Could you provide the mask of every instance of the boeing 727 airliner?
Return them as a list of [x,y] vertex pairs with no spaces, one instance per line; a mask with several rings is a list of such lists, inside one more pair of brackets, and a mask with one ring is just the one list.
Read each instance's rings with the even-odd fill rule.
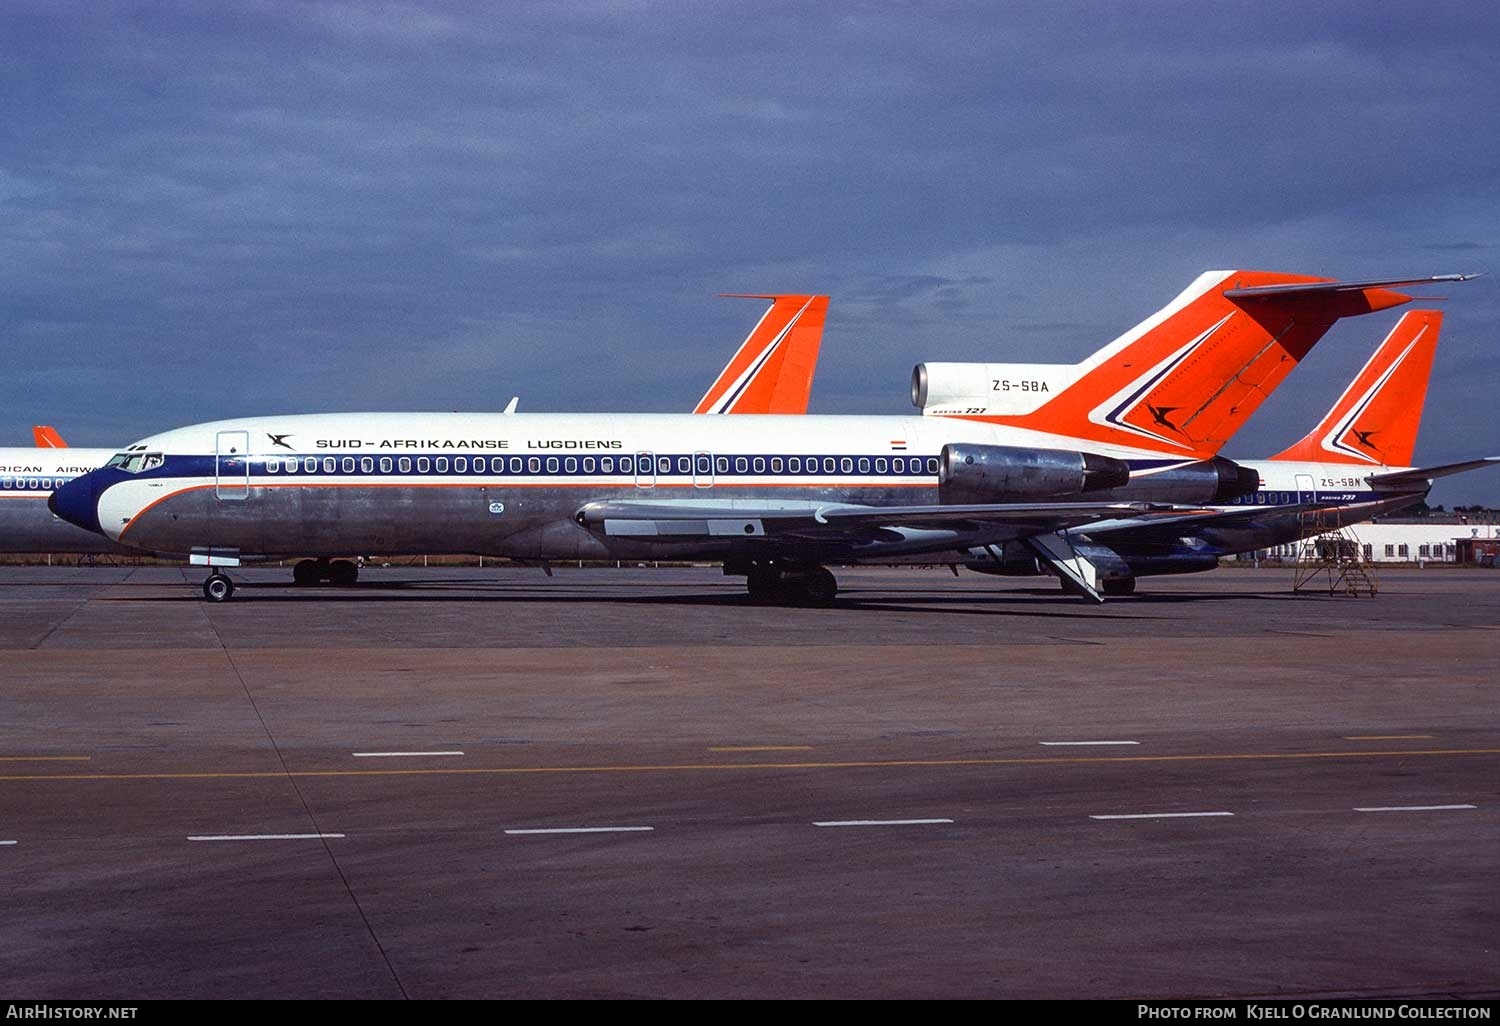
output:
[[[1425,468],[1413,466],[1414,450],[1443,315],[1436,310],[1415,310],[1404,315],[1316,427],[1295,444],[1268,459],[1238,461],[1259,476],[1256,488],[1215,509],[1183,514],[1154,514],[1089,524],[1066,531],[1076,551],[1096,566],[1104,594],[1132,594],[1138,577],[1199,572],[1216,568],[1221,557],[1297,541],[1336,526],[1345,526],[1397,511],[1424,499],[1436,478],[1500,464],[1500,456]],[[1027,575],[1045,572],[1029,550],[1012,544],[987,546],[962,553],[962,562],[980,572],[1004,575]]]
[[746,575],[754,597],[791,596],[818,606],[832,602],[837,584],[822,564],[879,560],[1024,540],[1049,566],[1097,598],[1096,570],[1063,533],[1075,526],[1139,513],[1138,502],[1223,503],[1255,487],[1256,475],[1215,456],[1221,443],[1337,319],[1410,301],[1387,286],[1461,280],[1461,276],[1352,283],[1268,272],[1228,271],[1203,274],[1168,306],[1085,362],[1079,376],[1033,408],[1003,416],[934,417],[467,414],[326,414],[219,421],[162,433],[132,445],[100,470],[66,484],[50,501],[55,512],[76,524],[147,550],[190,552],[193,563],[215,568],[203,587],[210,601],[232,596],[233,584],[219,569],[248,558],[321,551],[381,553],[466,552],[531,560],[681,558],[721,560],[727,573]]

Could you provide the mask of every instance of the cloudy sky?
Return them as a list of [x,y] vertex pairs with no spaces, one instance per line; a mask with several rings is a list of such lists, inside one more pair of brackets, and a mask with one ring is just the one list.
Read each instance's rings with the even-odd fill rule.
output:
[[[0,12],[0,305],[7,361],[2,444],[29,444],[29,424],[54,423],[74,444],[112,446],[176,425],[243,414],[375,409],[500,409],[516,393],[527,411],[687,411],[762,311],[716,292],[827,291],[832,297],[812,411],[907,414],[910,366],[924,359],[1075,362],[1160,307],[1205,268],[1261,268],[1348,278],[1488,271],[1490,277],[1445,289],[1447,317],[1417,457],[1429,463],[1500,452],[1500,8],[1484,3],[1021,3],[294,2],[128,3],[9,0]],[[1303,435],[1374,348],[1400,311],[1341,323],[1232,443],[1227,455],[1264,456]],[[1500,504],[1500,470],[1440,483],[1433,502]]]

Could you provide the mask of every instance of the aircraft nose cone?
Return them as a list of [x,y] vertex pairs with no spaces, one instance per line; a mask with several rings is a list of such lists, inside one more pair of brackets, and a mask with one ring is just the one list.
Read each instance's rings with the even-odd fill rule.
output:
[[54,515],[76,526],[95,533],[102,533],[97,517],[97,497],[95,483],[92,479],[94,475],[90,473],[71,480],[52,492],[48,499],[48,507]]

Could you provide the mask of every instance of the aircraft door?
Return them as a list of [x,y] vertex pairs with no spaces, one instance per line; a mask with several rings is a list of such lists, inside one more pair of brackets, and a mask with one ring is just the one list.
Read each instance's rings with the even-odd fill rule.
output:
[[713,454],[701,451],[694,454],[693,459],[693,483],[696,488],[712,488],[714,484]]
[[656,480],[655,458],[653,453],[649,451],[640,451],[635,454],[635,485],[640,488],[651,488],[655,486]]
[[216,436],[215,485],[216,497],[225,500],[241,500],[247,498],[249,493],[249,431],[219,431]]
[[1297,503],[1311,503],[1316,501],[1316,492],[1314,478],[1307,474],[1298,474],[1295,478],[1297,490]]

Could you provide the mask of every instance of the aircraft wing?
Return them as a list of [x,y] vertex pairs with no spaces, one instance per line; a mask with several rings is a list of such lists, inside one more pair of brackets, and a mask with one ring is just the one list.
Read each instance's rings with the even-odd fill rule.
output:
[[1445,465],[1401,471],[1370,476],[1369,481],[1375,487],[1399,490],[1408,487],[1418,491],[1424,489],[1432,479],[1448,476],[1487,466],[1500,464],[1500,457],[1487,457]]
[[1127,533],[1132,541],[1172,540],[1206,526],[1226,528],[1263,519],[1269,515],[1280,516],[1327,511],[1341,511],[1352,522],[1378,510],[1379,502],[1348,504],[1310,502],[1306,503],[1239,507],[1232,509],[1209,509],[1150,512],[1125,519],[1104,521],[1096,525],[1083,525],[1076,533],[1085,535],[1090,539],[1108,543],[1111,538]]
[[991,542],[1053,532],[1100,520],[1135,516],[1157,507],[1143,503],[1063,503],[879,506],[804,501],[772,502],[751,500],[691,501],[644,501],[622,500],[587,503],[574,514],[578,523],[597,534],[643,540],[679,541],[696,538],[757,538],[771,541],[842,542],[855,545],[885,542],[911,544],[914,534],[937,533],[949,541],[931,540],[933,550],[944,548],[955,534],[983,536]]

